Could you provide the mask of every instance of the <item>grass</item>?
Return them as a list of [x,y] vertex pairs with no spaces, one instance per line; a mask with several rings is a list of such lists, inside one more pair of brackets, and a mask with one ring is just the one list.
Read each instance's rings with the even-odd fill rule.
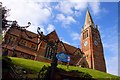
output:
[[[99,71],[91,69],[83,68],[79,67],[69,66],[69,69],[66,68],[66,66],[62,66],[61,68],[68,71],[73,70],[77,70],[81,72],[84,72],[89,74],[94,78],[116,78],[116,76],[106,73]],[[58,65],[58,67],[59,67],[59,66]]]
[[[35,61],[21,58],[10,57],[13,63],[14,64],[25,68],[30,69],[34,71],[39,72],[41,68],[45,65],[46,66],[50,66],[50,64],[48,63]],[[95,70],[84,68],[72,66],[68,66],[70,67],[68,69],[67,66],[63,65],[60,65],[59,63],[58,68],[60,68],[67,71],[76,70],[81,71],[79,72],[84,72],[89,74],[94,78],[118,78],[115,80],[120,80],[120,77],[116,76],[110,74]]]
[[50,66],[50,64],[48,63],[40,62],[26,59],[20,58],[10,57],[13,63],[14,64],[25,68],[33,70],[37,72],[39,72],[41,68],[45,65],[46,66]]

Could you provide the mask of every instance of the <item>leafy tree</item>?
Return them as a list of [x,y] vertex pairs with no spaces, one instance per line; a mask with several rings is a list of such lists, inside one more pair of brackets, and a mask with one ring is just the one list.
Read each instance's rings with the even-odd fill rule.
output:
[[2,2],[0,2],[0,16],[2,20],[1,19],[0,26],[3,26],[1,27],[0,28],[0,32],[4,31],[5,30],[9,27],[11,26],[7,23],[10,22],[6,19],[8,15],[8,13],[10,9],[6,9],[8,8],[2,6]]

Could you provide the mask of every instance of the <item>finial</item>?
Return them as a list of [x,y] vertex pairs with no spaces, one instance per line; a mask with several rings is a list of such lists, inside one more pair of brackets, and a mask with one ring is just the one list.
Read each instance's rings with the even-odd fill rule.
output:
[[96,25],[96,29],[98,29],[98,25]]
[[87,10],[89,10],[88,6],[87,5]]

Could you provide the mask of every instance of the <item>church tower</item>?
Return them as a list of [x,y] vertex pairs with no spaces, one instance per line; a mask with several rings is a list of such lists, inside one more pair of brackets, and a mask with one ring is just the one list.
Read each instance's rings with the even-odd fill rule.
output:
[[106,66],[104,56],[102,42],[101,40],[99,31],[97,26],[95,26],[89,11],[88,8],[86,12],[86,17],[85,21],[84,26],[81,33],[81,50],[85,53],[86,59],[87,63],[88,61],[89,68],[94,69],[101,71],[106,72]]

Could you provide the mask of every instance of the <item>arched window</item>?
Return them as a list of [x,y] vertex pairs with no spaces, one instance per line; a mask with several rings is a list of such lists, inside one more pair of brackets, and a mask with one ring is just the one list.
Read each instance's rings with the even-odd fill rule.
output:
[[51,46],[49,45],[47,45],[46,51],[44,57],[49,58],[47,59],[52,59],[53,57],[53,50]]

